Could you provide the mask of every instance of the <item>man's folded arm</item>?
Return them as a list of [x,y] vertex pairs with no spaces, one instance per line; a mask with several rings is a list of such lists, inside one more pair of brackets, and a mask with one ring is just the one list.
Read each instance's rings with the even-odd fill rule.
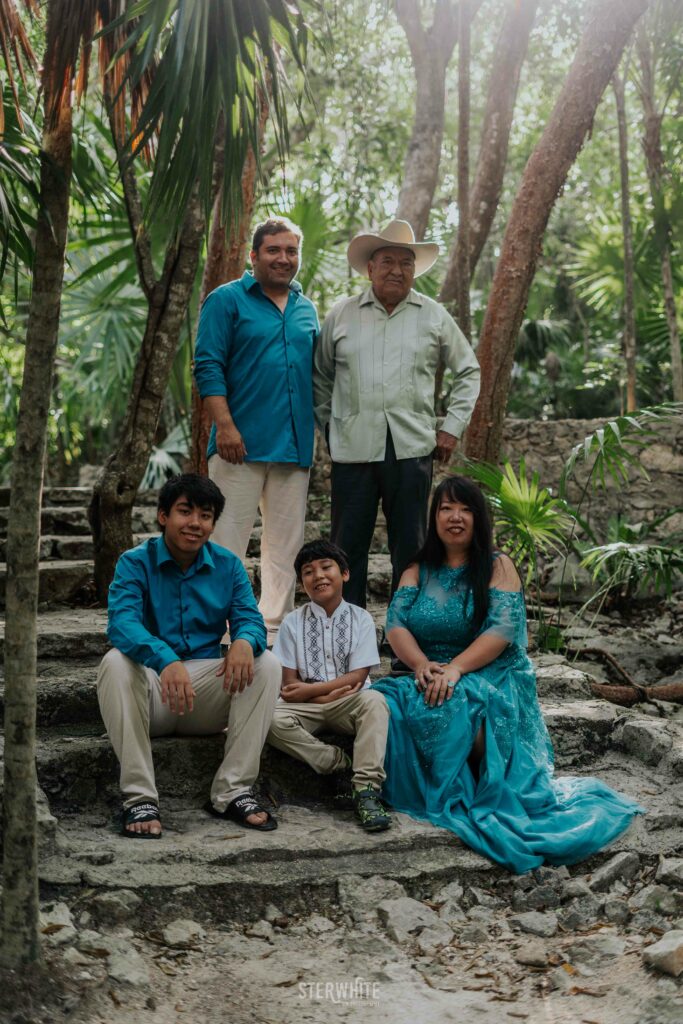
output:
[[266,648],[267,635],[264,621],[258,608],[248,576],[241,562],[236,559],[233,568],[233,587],[231,603],[227,615],[230,631],[231,641],[239,640],[247,640],[251,645],[255,656],[260,655]]
[[168,665],[176,661],[181,660],[173,649],[161,639],[155,636],[145,627],[143,615],[146,582],[143,571],[123,556],[118,562],[114,579],[110,587],[108,605],[108,637],[113,646],[136,662],[153,669],[159,674]]
[[447,413],[441,428],[444,431],[458,438],[462,435],[470,420],[480,390],[480,368],[473,350],[467,339],[450,315],[444,309],[441,344],[445,364],[452,372],[454,377]]

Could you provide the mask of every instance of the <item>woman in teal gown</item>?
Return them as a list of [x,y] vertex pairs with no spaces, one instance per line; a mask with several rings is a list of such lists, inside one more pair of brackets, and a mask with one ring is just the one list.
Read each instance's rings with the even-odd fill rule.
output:
[[427,540],[415,563],[405,571],[387,614],[387,638],[396,654],[412,674],[378,680],[374,685],[385,697],[391,711],[384,796],[395,809],[451,830],[469,846],[519,874],[545,863],[555,865],[577,863],[615,839],[643,809],[595,778],[554,778],[552,745],[537,700],[534,671],[526,652],[527,640],[525,605],[519,577],[509,557],[493,551],[491,522],[479,487],[463,477],[451,477],[439,484],[431,504]]

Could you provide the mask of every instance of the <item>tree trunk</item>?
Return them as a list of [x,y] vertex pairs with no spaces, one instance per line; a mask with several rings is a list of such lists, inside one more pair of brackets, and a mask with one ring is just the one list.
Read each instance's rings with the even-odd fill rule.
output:
[[199,201],[195,195],[189,204],[178,240],[169,246],[161,278],[152,289],[145,332],[137,362],[130,400],[117,449],[107,459],[103,472],[95,487],[89,511],[94,543],[96,589],[101,602],[106,604],[108,589],[119,556],[133,545],[131,518],[133,504],[151,452],[162,404],[195,280],[204,232],[204,221]]
[[[71,173],[71,108],[66,103],[52,124],[46,116],[41,155],[40,204],[35,241],[32,290],[26,339],[22,387],[13,457],[7,545],[7,585],[6,592],[4,748],[3,897],[2,961],[11,968],[40,959],[36,808],[35,727],[36,717],[36,619],[38,606],[40,517],[48,419],[57,344],[66,241]],[[48,25],[48,41],[55,36],[54,25]]]
[[454,0],[436,0],[433,23],[428,30],[423,27],[420,16],[420,5],[413,0],[394,0],[397,17],[405,32],[411,53],[416,79],[416,94],[415,117],[404,166],[403,181],[399,196],[397,217],[408,221],[412,226],[418,241],[424,238],[438,179],[444,124],[446,70],[457,38],[457,22]]
[[570,70],[547,125],[527,164],[511,211],[489,297],[477,353],[482,371],[482,388],[467,435],[467,454],[476,459],[496,462],[499,454],[515,347],[544,234],[550,214],[568,173],[591,127],[597,106],[615,70],[636,22],[648,6],[649,0],[599,0],[585,29]]
[[[208,295],[219,285],[239,278],[244,270],[249,242],[249,231],[255,204],[257,177],[257,164],[253,149],[249,147],[245,159],[241,182],[242,192],[242,204],[236,225],[230,227],[230,235],[226,238],[226,227],[221,216],[221,194],[216,197],[212,214],[212,220],[207,249],[207,256],[202,278],[200,293],[200,307]],[[193,379],[192,395],[191,462],[195,471],[207,476],[207,462],[206,455],[211,423],[205,412]],[[262,134],[265,125],[265,115],[260,129]],[[267,115],[267,107],[264,103],[264,110]]]
[[[492,60],[486,107],[480,142],[476,171],[470,197],[469,249],[470,279],[473,275],[493,223],[503,185],[512,122],[521,71],[526,54],[539,0],[519,0],[508,5]],[[457,298],[457,240],[450,256],[448,267],[439,298],[443,302],[451,302]]]
[[634,305],[634,260],[632,223],[630,211],[630,196],[628,150],[628,135],[625,102],[625,82],[627,74],[625,70],[623,78],[615,71],[612,82],[616,103],[619,139],[619,151],[622,227],[624,244],[624,305],[623,310],[624,322],[623,345],[626,368],[626,387],[627,391],[626,412],[632,412],[637,409],[636,385],[636,331]]
[[655,236],[659,252],[663,287],[665,313],[669,332],[673,397],[676,402],[683,402],[683,366],[680,335],[678,327],[671,263],[671,239],[672,227],[663,188],[664,158],[661,143],[661,126],[664,113],[657,110],[656,101],[654,66],[650,46],[644,33],[639,33],[638,44],[638,53],[641,70],[639,90],[644,112],[644,134],[642,142],[646,161],[646,166],[652,199]]
[[455,252],[457,275],[456,313],[459,326],[467,338],[471,340],[470,290],[470,223],[469,168],[470,102],[470,57],[471,17],[469,7],[469,0],[460,0],[459,19],[458,96],[458,202],[459,218],[456,248]]

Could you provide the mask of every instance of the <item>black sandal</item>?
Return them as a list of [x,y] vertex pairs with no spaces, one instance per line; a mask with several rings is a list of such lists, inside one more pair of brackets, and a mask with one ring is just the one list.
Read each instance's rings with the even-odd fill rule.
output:
[[[214,817],[233,821],[244,827],[262,831],[274,831],[278,826],[277,820],[264,808],[256,800],[252,793],[248,792],[233,799],[223,811],[217,811],[210,800],[205,806],[205,810]],[[268,819],[260,824],[254,824],[247,821],[248,816],[258,813],[266,813]]]
[[122,816],[121,835],[127,838],[140,839],[160,839],[163,833],[143,832],[138,832],[128,829],[128,825],[154,821],[160,822],[159,807],[153,801],[143,800],[123,809]]

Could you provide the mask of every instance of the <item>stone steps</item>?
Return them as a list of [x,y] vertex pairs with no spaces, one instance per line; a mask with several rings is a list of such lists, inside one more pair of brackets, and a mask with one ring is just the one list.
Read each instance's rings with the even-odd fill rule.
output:
[[[37,755],[39,781],[54,811],[84,808],[100,802],[112,805],[118,802],[118,766],[98,714],[94,683],[84,695],[87,684],[83,683],[77,691],[85,706],[82,718],[46,727],[40,722]],[[563,769],[590,766],[595,759],[612,750],[611,737],[618,714],[617,710],[598,701],[543,705],[544,718],[552,733],[558,765]],[[222,755],[224,737],[223,733],[206,737],[165,737],[152,740],[156,778],[160,793],[171,794],[177,799],[204,802]],[[259,786],[264,793],[277,799],[320,800],[326,792],[325,782],[304,766],[266,746],[262,760]]]
[[[43,608],[65,605],[91,603],[94,599],[92,588],[94,565],[90,559],[58,560],[40,561],[39,570],[39,602]],[[374,596],[387,599],[390,593],[391,581],[391,564],[388,554],[374,554],[369,556],[368,581],[368,593]],[[248,557],[245,561],[245,566],[252,584],[258,593],[260,586],[260,560],[255,557]],[[0,609],[4,608],[7,573],[6,565],[0,563]]]

